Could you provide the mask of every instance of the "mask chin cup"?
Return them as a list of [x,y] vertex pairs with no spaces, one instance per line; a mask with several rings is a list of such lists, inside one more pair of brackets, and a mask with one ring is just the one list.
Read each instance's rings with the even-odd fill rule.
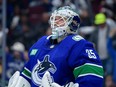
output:
[[53,39],[57,39],[58,37],[58,32],[52,32],[51,38]]
[[53,39],[57,39],[59,37],[56,35],[52,35],[51,39],[52,38]]

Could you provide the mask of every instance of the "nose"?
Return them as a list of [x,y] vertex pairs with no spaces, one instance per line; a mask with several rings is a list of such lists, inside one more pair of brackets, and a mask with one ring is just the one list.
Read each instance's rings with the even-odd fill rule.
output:
[[56,27],[60,27],[60,23],[58,22],[57,22],[53,25]]

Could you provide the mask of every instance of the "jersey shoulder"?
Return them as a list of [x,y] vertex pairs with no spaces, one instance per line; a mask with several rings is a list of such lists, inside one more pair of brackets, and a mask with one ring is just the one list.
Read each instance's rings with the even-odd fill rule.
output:
[[71,44],[73,41],[75,44],[74,43],[73,48],[77,48],[75,49],[78,50],[78,51],[82,49],[84,49],[84,47],[89,47],[94,48],[92,43],[83,38],[82,36],[78,35],[73,35],[70,40]]
[[81,36],[80,35],[76,35],[71,38],[77,43],[75,44],[80,45],[81,49],[82,47],[82,46],[84,47],[88,47],[95,48],[93,47],[93,43],[89,42],[91,41],[88,41]]
[[39,51],[38,50],[43,44],[47,39],[47,36],[43,36],[43,37],[39,39],[36,43],[35,42],[29,50],[28,55],[29,57],[35,55],[37,55],[35,54]]

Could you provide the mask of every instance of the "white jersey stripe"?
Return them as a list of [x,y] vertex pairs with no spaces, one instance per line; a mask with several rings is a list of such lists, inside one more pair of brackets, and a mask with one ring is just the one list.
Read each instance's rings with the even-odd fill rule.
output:
[[88,74],[81,74],[77,77],[89,76],[88,75],[96,76],[100,78],[102,78],[104,77],[96,74],[90,73],[86,73]]

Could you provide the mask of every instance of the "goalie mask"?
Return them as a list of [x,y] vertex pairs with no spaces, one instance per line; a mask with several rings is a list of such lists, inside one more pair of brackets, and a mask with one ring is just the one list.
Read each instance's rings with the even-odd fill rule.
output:
[[80,19],[79,15],[68,6],[63,6],[65,7],[60,7],[59,9],[54,11],[51,16],[50,19],[51,26],[52,30],[52,38],[55,39],[59,37],[66,36],[67,34],[76,33],[78,28],[80,24]]

